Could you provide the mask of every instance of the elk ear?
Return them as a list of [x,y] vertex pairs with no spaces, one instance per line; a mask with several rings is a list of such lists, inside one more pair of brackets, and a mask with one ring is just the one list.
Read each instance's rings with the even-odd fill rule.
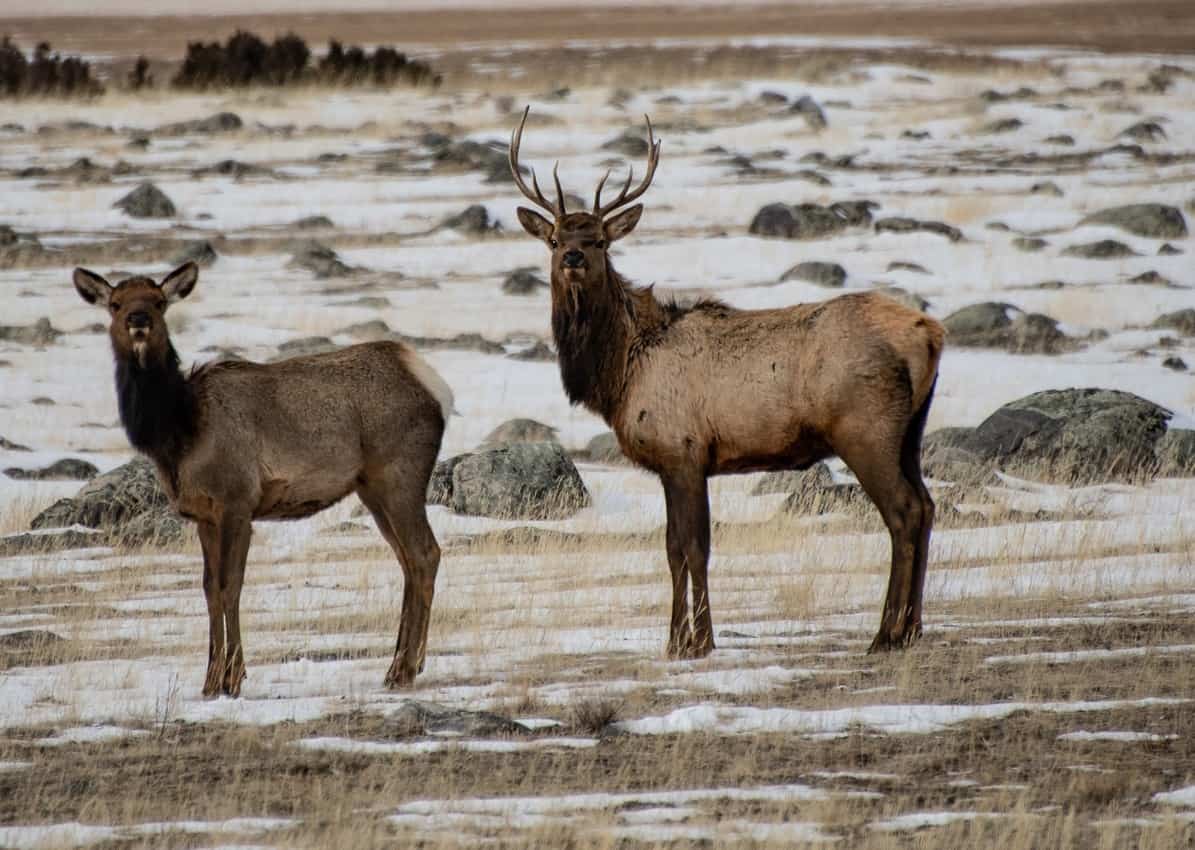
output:
[[113,288],[102,276],[83,268],[75,268],[72,279],[75,287],[84,301],[102,308],[106,308]]
[[602,224],[607,242],[613,242],[624,237],[634,230],[639,221],[643,211],[643,204],[637,204],[619,213]]
[[555,226],[541,215],[525,207],[518,207],[517,212],[518,220],[529,234],[549,244]]
[[176,269],[164,278],[159,287],[169,303],[175,302],[188,296],[196,285],[199,271],[196,263],[189,261]]

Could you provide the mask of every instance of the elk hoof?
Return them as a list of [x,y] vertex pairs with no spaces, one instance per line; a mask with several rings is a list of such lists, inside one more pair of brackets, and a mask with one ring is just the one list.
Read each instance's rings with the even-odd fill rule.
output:
[[222,664],[209,664],[202,692],[203,697],[207,699],[213,699],[217,697],[221,694],[223,685],[223,673]]
[[239,669],[235,669],[230,668],[225,675],[222,688],[223,694],[233,698],[239,698],[241,694],[241,685],[246,677],[246,673],[243,667],[239,667]]
[[384,687],[389,690],[396,690],[407,689],[413,687],[417,673],[414,671],[407,671],[401,668],[396,665],[391,668],[386,675],[384,681]]

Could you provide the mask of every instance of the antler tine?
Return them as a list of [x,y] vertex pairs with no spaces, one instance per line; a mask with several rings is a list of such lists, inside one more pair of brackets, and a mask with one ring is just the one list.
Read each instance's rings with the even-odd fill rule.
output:
[[[527,186],[521,175],[518,160],[519,151],[523,132],[530,108],[529,104],[525,109],[519,124],[512,133],[508,158],[514,180],[519,189],[526,198],[549,212],[555,217],[563,212],[563,194],[559,194],[561,203],[559,212],[545,197],[539,187],[536,179],[534,169],[531,169],[532,184],[534,188],[534,193]],[[559,180],[556,185],[559,191]]]
[[612,172],[608,169],[600,180],[595,192],[594,201],[593,213],[595,216],[600,214],[601,204],[601,194],[604,186]]
[[564,216],[566,211],[565,197],[558,175],[558,170],[559,162],[556,160],[553,170],[553,175],[557,197],[558,211],[557,216]]
[[600,217],[604,217],[620,207],[630,203],[638,198],[645,192],[652,182],[659,160],[661,142],[655,139],[649,116],[645,116],[649,136],[648,140],[649,146],[647,170],[641,184],[628,194],[633,174],[633,168],[629,168],[627,181],[617,198],[613,201],[597,209],[596,214]]

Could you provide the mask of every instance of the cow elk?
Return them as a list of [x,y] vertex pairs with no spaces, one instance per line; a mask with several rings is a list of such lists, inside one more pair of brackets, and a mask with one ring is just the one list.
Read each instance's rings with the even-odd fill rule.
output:
[[109,313],[120,417],[131,444],[153,461],[164,489],[179,514],[196,522],[204,559],[203,583],[209,618],[209,654],[203,694],[238,696],[245,673],[238,609],[253,519],[304,519],[355,492],[373,515],[378,528],[401,562],[405,579],[397,648],[384,682],[391,687],[411,685],[424,663],[429,620],[440,551],[425,514],[425,494],[453,401],[449,387],[409,346],[395,342],[378,342],[266,364],[237,361],[211,362],[183,374],[164,319],[168,305],[188,296],[197,282],[198,266],[188,262],[158,282],[137,276],[113,286],[94,272],[76,268],[72,280],[82,299]]
[[936,320],[876,293],[849,294],[824,302],[775,309],[741,310],[708,299],[687,307],[657,300],[650,287],[638,288],[617,273],[609,256],[609,244],[628,235],[639,221],[644,206],[632,203],[648,189],[659,163],[660,149],[648,123],[649,150],[645,178],[632,191],[633,169],[614,200],[601,202],[608,171],[597,186],[592,211],[569,211],[555,170],[555,203],[545,198],[532,171],[529,189],[517,160],[528,109],[512,135],[509,159],[514,178],[523,195],[549,214],[549,219],[525,207],[516,212],[523,227],[551,250],[551,321],[563,386],[571,402],[600,415],[612,428],[626,457],[660,477],[667,511],[666,546],[674,593],[667,653],[672,658],[700,658],[715,649],[706,572],[710,549],[708,476],[766,470],[804,469],[834,454],[847,464],[880,512],[891,536],[892,554],[887,596],[871,651],[902,647],[917,639],[922,629],[922,596],[934,506],[920,473],[920,446],[943,348],[944,330]]

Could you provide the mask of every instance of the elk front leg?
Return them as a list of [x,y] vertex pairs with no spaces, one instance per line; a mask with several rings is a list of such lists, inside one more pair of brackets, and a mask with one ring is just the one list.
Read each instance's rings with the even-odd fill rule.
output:
[[225,661],[221,683],[223,693],[234,698],[240,696],[241,684],[246,676],[239,622],[239,604],[251,534],[251,522],[248,515],[225,516],[221,526],[221,590],[227,634],[227,644]]
[[[708,655],[715,648],[708,589],[707,570],[710,547],[710,523],[707,484],[703,473],[664,478],[664,486],[667,511],[667,553],[673,581],[673,602],[668,651],[669,658],[699,658]],[[692,625],[688,608],[688,584],[691,579],[693,590]]]
[[203,553],[204,569],[202,582],[209,616],[209,657],[202,694],[206,698],[212,698],[220,694],[224,665],[225,651],[224,647],[225,629],[222,598],[219,585],[220,554],[219,541],[219,531],[214,523],[202,521],[197,526]]

